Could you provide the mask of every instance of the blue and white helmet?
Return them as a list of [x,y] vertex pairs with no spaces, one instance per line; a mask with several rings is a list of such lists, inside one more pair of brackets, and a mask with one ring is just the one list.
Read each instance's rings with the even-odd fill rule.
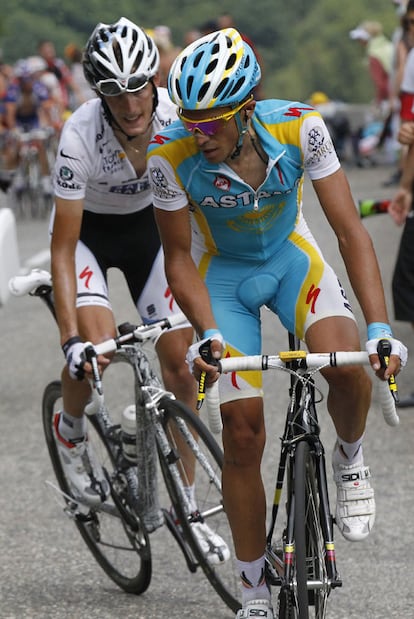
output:
[[260,82],[261,71],[253,50],[242,38],[239,32],[233,28],[229,28],[211,33],[193,42],[180,53],[175,60],[170,70],[168,80],[168,90],[171,98],[180,108],[190,110],[207,109],[222,106],[235,106],[244,100]]

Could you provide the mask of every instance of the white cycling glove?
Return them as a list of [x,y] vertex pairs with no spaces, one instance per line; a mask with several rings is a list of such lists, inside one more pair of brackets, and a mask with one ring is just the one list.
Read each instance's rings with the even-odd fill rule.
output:
[[193,373],[194,365],[194,360],[198,357],[202,356],[200,349],[208,342],[215,340],[219,341],[224,349],[225,345],[224,338],[218,330],[210,329],[204,332],[204,338],[196,342],[190,346],[187,352],[186,357],[186,361],[189,367],[191,373]]
[[85,361],[84,350],[84,344],[79,336],[75,336],[70,338],[62,345],[62,349],[65,356],[67,365],[69,370],[70,377],[75,380],[82,380],[85,376],[84,365]]
[[388,340],[391,346],[391,350],[390,354],[396,355],[400,358],[401,368],[402,368],[406,365],[408,357],[408,351],[406,346],[401,342],[393,337],[391,327],[384,323],[372,323],[368,325],[368,340],[366,343],[366,349],[369,355],[378,354],[378,344],[381,339],[384,339]]

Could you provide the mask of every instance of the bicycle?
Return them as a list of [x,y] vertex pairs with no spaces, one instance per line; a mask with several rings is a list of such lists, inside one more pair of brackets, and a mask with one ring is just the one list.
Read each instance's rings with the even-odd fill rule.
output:
[[47,127],[17,133],[14,137],[18,154],[19,163],[14,175],[14,180],[11,184],[11,199],[18,218],[32,217],[37,218],[45,218],[52,208],[52,194],[46,194],[42,185],[42,172],[41,157],[47,158],[48,170],[52,169],[54,162],[54,129]]
[[[230,529],[223,508],[221,486],[222,451],[208,429],[196,414],[163,388],[142,345],[185,318],[180,315],[148,325],[120,327],[120,335],[96,346],[85,344],[87,357],[95,367],[92,398],[85,410],[88,420],[88,438],[109,482],[111,496],[98,507],[91,508],[76,497],[65,474],[56,445],[53,427],[54,414],[61,409],[61,381],[52,381],[44,390],[42,412],[45,437],[58,485],[49,484],[63,500],[64,512],[73,520],[93,556],[109,577],[124,591],[139,595],[149,587],[152,575],[152,564],[150,534],[165,523],[180,548],[191,573],[201,568],[212,586],[225,603],[235,612],[239,607],[239,579],[231,558],[220,556],[218,565],[208,561],[193,528],[204,522],[225,541],[233,558],[234,551]],[[122,390],[134,399],[136,420],[134,436],[126,436],[120,423],[115,417],[115,407],[107,406],[104,394],[112,367],[118,366],[125,381],[125,364],[131,368],[134,379],[134,394],[130,389],[116,390],[115,400],[119,407]],[[40,298],[55,316],[50,273],[36,268],[28,274],[16,276],[10,282],[10,290],[15,295],[29,294]],[[196,462],[196,510],[190,503],[184,489],[185,472],[183,443],[191,450]],[[114,353],[113,360],[102,379],[96,371],[96,354]],[[158,462],[172,508],[160,508],[157,471]],[[135,448],[131,453],[131,441]]]
[[[276,478],[274,497],[266,541],[266,563],[267,581],[269,585],[278,587],[278,608],[276,616],[280,619],[323,619],[326,615],[328,598],[332,590],[342,585],[336,562],[333,526],[335,521],[330,508],[324,449],[321,439],[316,405],[324,398],[315,385],[314,374],[326,367],[339,367],[345,365],[369,365],[368,353],[363,352],[309,353],[299,349],[300,343],[293,335],[289,333],[289,350],[275,355],[261,355],[223,358],[218,363],[219,372],[282,370],[290,374],[289,402],[281,442],[281,448]],[[378,380],[381,405],[386,422],[390,425],[397,425],[399,421],[395,408],[394,398],[387,383]],[[217,430],[221,424],[216,383],[206,393],[210,429]],[[381,363],[386,364],[390,351],[388,340],[382,340],[380,352]],[[278,519],[283,492],[285,506],[284,517]],[[282,519],[280,538],[276,534],[276,522]],[[318,391],[320,399],[315,398]]]

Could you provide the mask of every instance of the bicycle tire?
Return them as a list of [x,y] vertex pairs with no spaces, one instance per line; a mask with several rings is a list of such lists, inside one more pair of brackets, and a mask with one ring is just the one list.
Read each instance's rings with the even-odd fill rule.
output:
[[330,591],[325,560],[325,547],[320,518],[320,512],[318,486],[316,474],[316,464],[309,445],[306,441],[300,441],[296,447],[295,458],[295,480],[294,484],[295,500],[295,547],[298,615],[300,619],[307,619],[311,617],[322,619],[326,617],[327,601]]
[[[117,474],[114,465],[114,456],[107,438],[102,433],[98,423],[88,423],[88,440],[92,443],[95,456],[107,471],[109,475],[112,499],[106,500],[104,509],[90,510],[85,514],[75,515],[75,523],[82,537],[95,559],[110,579],[126,592],[138,595],[142,594],[149,586],[152,575],[152,561],[149,537],[127,494],[127,489],[122,476]],[[71,488],[64,472],[55,441],[53,425],[54,413],[61,409],[61,381],[53,381],[45,388],[42,405],[43,426],[50,457],[59,486],[66,495],[72,496]],[[65,499],[66,504],[70,506],[70,499]],[[119,509],[123,510],[122,516]]]
[[[221,487],[221,474],[223,462],[223,452],[203,422],[187,407],[179,401],[163,398],[158,408],[163,411],[162,417],[164,430],[169,442],[169,454],[163,454],[159,448],[159,458],[162,473],[181,532],[195,559],[214,589],[229,608],[235,612],[241,607],[240,594],[240,579],[235,567],[235,554],[231,531],[223,506]],[[196,502],[201,521],[205,521],[214,532],[224,539],[230,550],[230,559],[218,565],[211,565],[202,550],[192,527],[193,515],[189,515],[181,497],[181,483],[173,473],[173,467],[180,467],[181,460],[176,440],[171,432],[171,426],[189,443],[195,433],[198,437],[197,444],[198,448],[193,450],[196,460],[195,490],[196,494]],[[209,472],[202,465],[203,458],[207,461],[210,468]],[[211,482],[212,473],[215,481]]]

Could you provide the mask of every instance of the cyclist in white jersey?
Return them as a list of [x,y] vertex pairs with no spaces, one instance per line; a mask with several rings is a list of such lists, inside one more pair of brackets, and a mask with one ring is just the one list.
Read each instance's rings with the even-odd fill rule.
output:
[[[114,24],[98,24],[87,43],[83,64],[86,78],[98,96],[79,107],[65,124],[58,147],[54,183],[56,203],[51,229],[52,273],[57,316],[62,346],[67,362],[62,374],[63,410],[55,419],[57,445],[67,466],[67,473],[81,498],[93,505],[105,499],[108,489],[103,473],[95,464],[85,434],[86,423],[83,411],[90,393],[89,383],[84,378],[89,366],[83,364],[81,353],[84,340],[97,343],[115,335],[116,330],[107,287],[107,269],[115,266],[123,272],[134,303],[143,322],[152,322],[179,311],[166,282],[161,246],[152,208],[152,197],[146,166],[146,150],[151,137],[176,119],[176,106],[169,100],[167,90],[156,87],[159,55],[153,40],[141,29],[124,17]],[[163,333],[155,344],[165,387],[191,408],[195,407],[196,383],[185,362],[186,352],[193,340],[193,329],[188,322],[184,327]],[[224,543],[204,524],[202,546],[210,553]],[[84,466],[85,452],[93,464],[91,475]],[[101,371],[110,361],[101,355],[98,359]],[[186,471],[190,481],[194,481],[194,468],[189,464]],[[186,489],[190,498],[194,499],[194,485],[190,483]]]
[[[168,85],[170,97],[179,107],[179,121],[161,131],[149,144],[148,161],[155,211],[164,249],[167,278],[175,298],[195,328],[200,341],[190,347],[187,357],[197,379],[204,370],[210,383],[218,379],[216,367],[201,360],[199,346],[208,341],[213,357],[261,353],[260,307],[266,305],[279,316],[284,326],[304,339],[310,351],[360,350],[358,327],[344,292],[313,238],[301,213],[304,171],[308,172],[322,207],[336,235],[351,282],[369,327],[367,347],[373,367],[381,378],[397,372],[407,359],[406,347],[392,337],[378,265],[370,238],[359,219],[347,181],[320,113],[303,103],[273,100],[255,102],[252,93],[260,78],[260,70],[253,52],[235,29],[224,29],[197,40],[179,54],[170,71]],[[225,507],[232,529],[241,579],[243,607],[236,616],[273,618],[269,591],[265,579],[265,497],[260,470],[265,437],[260,373],[252,372],[246,377],[234,373],[221,377],[220,386],[224,449],[223,490]],[[371,396],[371,380],[362,367],[322,371],[329,384],[328,407],[338,434],[333,454],[334,477],[337,485],[336,521],[345,538],[354,541],[364,539],[372,528],[375,515],[374,495],[361,447]],[[377,351],[378,339],[386,336],[393,346],[388,371],[380,371]]]

